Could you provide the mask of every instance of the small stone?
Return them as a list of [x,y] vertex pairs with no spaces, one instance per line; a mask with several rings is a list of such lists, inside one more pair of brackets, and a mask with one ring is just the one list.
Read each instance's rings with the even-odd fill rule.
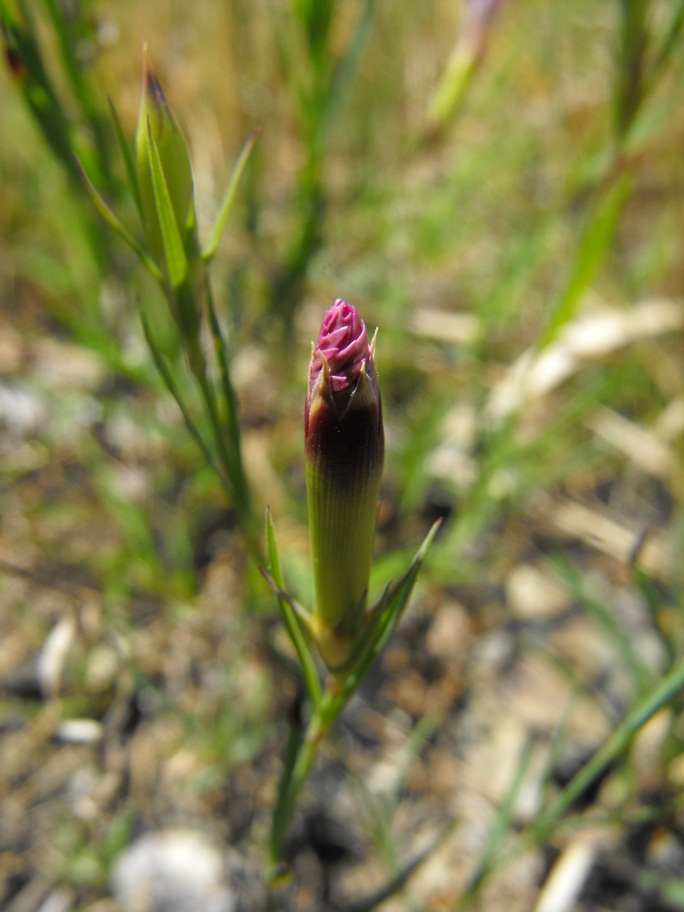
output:
[[539,620],[551,618],[560,614],[570,606],[571,598],[565,587],[546,572],[530,564],[521,564],[513,569],[508,578],[506,588],[507,605],[512,615],[520,620]]
[[99,743],[102,739],[103,735],[103,728],[101,723],[96,720],[87,718],[75,718],[73,719],[66,719],[60,723],[55,733],[55,737],[63,743],[82,744],[86,745]]
[[112,869],[111,884],[114,896],[125,912],[234,912],[237,908],[237,897],[225,880],[223,853],[208,839],[198,832],[179,830],[167,830],[144,835],[122,852]]
[[448,601],[440,605],[426,637],[426,648],[429,653],[440,658],[454,660],[455,656],[461,656],[469,650],[472,640],[471,624],[466,609],[459,601]]
[[75,619],[71,614],[60,619],[52,629],[44,643],[37,661],[37,674],[43,694],[48,698],[57,695],[60,689],[63,671],[67,656],[75,640],[77,631]]

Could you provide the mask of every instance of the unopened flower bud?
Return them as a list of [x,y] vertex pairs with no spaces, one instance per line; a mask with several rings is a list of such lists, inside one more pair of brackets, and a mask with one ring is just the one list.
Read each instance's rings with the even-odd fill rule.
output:
[[350,655],[363,622],[370,571],[377,505],[384,453],[384,441],[381,402],[374,356],[374,343],[369,343],[365,326],[354,307],[339,298],[325,315],[318,340],[312,351],[305,414],[306,477],[315,590],[315,602],[312,630],[324,662],[333,670],[344,665]]
[[160,265],[164,263],[164,251],[158,204],[156,197],[150,162],[150,133],[156,144],[166,185],[180,235],[185,238],[188,227],[194,226],[193,182],[190,159],[185,141],[178,124],[169,106],[161,86],[145,55],[143,71],[143,85],[135,139],[136,151],[136,166],[145,235],[152,255]]

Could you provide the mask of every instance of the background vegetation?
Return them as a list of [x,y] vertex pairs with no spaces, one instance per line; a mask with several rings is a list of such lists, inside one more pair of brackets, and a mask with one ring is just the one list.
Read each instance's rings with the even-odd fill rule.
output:
[[[138,314],[145,306],[200,425],[203,419],[157,288],[93,208],[73,162],[73,151],[126,225],[137,224],[106,100],[112,98],[127,136],[136,128],[143,41],[191,148],[201,233],[206,237],[239,151],[256,126],[260,133],[213,267],[216,304],[229,339],[247,469],[259,510],[272,506],[289,586],[309,601],[301,419],[310,346],[324,310],[340,295],[355,303],[369,327],[379,326],[378,359],[389,445],[377,544],[377,581],[399,572],[436,516],[447,518],[401,631],[320,758],[290,840],[291,881],[276,908],[393,909],[684,910],[682,786],[682,527],[684,400],[682,239],[684,234],[682,3],[674,0],[507,0],[478,33],[472,19],[487,3],[275,0],[3,3],[8,65],[2,73],[0,313],[0,563],[0,905],[15,910],[129,908],[114,873],[125,849],[144,835],[188,827],[230,852],[228,883],[244,909],[263,908],[263,848],[295,686],[271,596],[248,556],[225,493],[203,461],[149,355]],[[445,110],[434,101],[445,74],[455,89]]]

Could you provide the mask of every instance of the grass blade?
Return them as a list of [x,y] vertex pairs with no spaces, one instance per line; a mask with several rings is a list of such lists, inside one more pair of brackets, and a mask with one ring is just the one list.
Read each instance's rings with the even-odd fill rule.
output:
[[654,675],[638,653],[631,638],[623,629],[615,615],[605,604],[591,594],[579,570],[568,561],[559,558],[553,561],[553,566],[560,577],[568,586],[574,597],[584,609],[586,613],[606,634],[612,642],[632,676],[636,692],[640,697],[649,692],[655,683]]
[[599,778],[608,767],[622,756],[629,746],[632,740],[645,724],[661,709],[680,695],[684,687],[684,660],[681,660],[642,702],[631,712],[556,798],[546,810],[541,813],[531,827],[524,844],[539,844],[550,834],[577,799],[581,795]]
[[622,210],[634,186],[633,175],[629,173],[622,176],[607,193],[598,200],[593,211],[589,216],[576,253],[571,273],[564,291],[551,316],[550,322],[539,343],[539,348],[544,348],[552,342],[564,326],[575,316],[581,297],[593,280],[617,228]]

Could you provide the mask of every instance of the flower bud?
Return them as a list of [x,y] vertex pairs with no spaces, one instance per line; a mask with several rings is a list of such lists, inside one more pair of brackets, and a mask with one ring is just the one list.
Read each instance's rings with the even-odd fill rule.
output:
[[193,182],[190,160],[184,137],[167,101],[161,86],[145,55],[143,71],[143,85],[135,139],[137,176],[145,235],[152,255],[159,265],[164,264],[164,250],[158,204],[156,199],[150,161],[150,132],[157,147],[164,176],[180,236],[185,240],[188,228],[194,226]]
[[339,298],[325,315],[318,340],[312,350],[305,413],[305,442],[306,476],[315,594],[315,604],[311,627],[323,660],[331,670],[339,669],[348,659],[362,625],[370,572],[377,505],[384,453],[384,440],[380,394],[374,356],[374,343],[369,343],[365,326],[354,307]]

